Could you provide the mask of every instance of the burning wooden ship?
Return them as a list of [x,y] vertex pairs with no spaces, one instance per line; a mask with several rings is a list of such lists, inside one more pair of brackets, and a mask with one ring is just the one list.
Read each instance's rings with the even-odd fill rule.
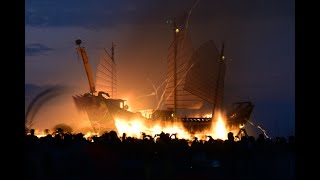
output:
[[[214,42],[210,40],[204,43],[198,48],[194,50],[192,46],[190,35],[186,26],[187,14],[180,18],[168,22],[172,24],[173,34],[173,40],[168,50],[166,84],[163,103],[166,109],[156,109],[153,113],[150,119],[144,117],[139,113],[130,112],[126,104],[126,100],[121,99],[117,99],[117,81],[116,64],[114,60],[114,46],[112,43],[112,56],[105,49],[102,55],[96,71],[96,87],[94,83],[92,74],[84,47],[81,47],[81,40],[76,40],[77,49],[81,54],[87,74],[90,87],[90,93],[73,97],[75,103],[78,109],[86,111],[95,132],[101,132],[113,130],[117,130],[115,123],[115,118],[122,119],[128,121],[138,118],[146,122],[152,123],[157,121],[174,122],[180,122],[190,134],[208,129],[211,125],[214,119],[216,112],[222,111],[223,107],[223,103],[224,83],[226,68],[225,62],[226,58],[224,54],[224,43],[219,51]],[[232,109],[227,112],[226,123],[229,129],[239,130],[249,119],[254,106],[251,102],[238,102],[233,104]]]

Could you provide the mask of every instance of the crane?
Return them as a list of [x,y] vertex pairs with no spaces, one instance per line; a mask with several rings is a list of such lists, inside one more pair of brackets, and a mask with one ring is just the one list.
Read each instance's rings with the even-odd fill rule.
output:
[[78,45],[77,49],[80,53],[82,57],[84,64],[88,79],[90,87],[90,92],[93,96],[95,92],[96,92],[93,78],[92,73],[89,62],[88,63],[88,58],[86,53],[84,47],[82,47],[80,46],[82,42],[80,39],[78,39],[74,42],[76,42],[76,45]]

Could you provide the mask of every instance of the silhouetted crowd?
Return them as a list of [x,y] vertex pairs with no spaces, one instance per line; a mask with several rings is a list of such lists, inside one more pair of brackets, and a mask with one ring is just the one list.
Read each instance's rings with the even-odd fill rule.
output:
[[143,138],[139,139],[131,137],[127,137],[125,133],[120,137],[115,131],[107,132],[100,136],[93,136],[86,139],[82,133],[75,134],[64,133],[62,129],[58,129],[54,134],[49,134],[40,138],[34,135],[34,130],[30,130],[31,134],[25,136],[25,179],[40,180],[50,179],[68,180],[72,179],[79,180],[84,179],[89,180],[116,179],[138,179],[145,180],[154,179],[158,180],[181,179],[185,180],[194,179],[200,180],[211,179],[230,179],[234,180],[245,179],[270,179],[275,180],[296,179],[295,172],[295,137],[291,136],[288,138],[279,137],[275,138],[266,138],[261,133],[256,139],[252,136],[242,136],[239,141],[235,141],[234,133],[228,133],[228,140],[224,140],[214,139],[208,135],[208,141],[201,141],[196,138],[190,143],[184,139],[180,139],[175,135],[170,135],[163,132],[155,136],[143,134]]

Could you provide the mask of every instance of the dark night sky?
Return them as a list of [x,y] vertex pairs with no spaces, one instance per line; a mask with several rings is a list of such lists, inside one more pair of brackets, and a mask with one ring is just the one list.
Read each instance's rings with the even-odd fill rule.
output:
[[[97,65],[102,48],[110,49],[112,40],[116,45],[115,56],[118,67],[118,96],[128,99],[133,111],[148,105],[152,109],[152,103],[148,103],[155,97],[143,98],[134,98],[136,97],[151,94],[153,90],[151,82],[158,86],[165,80],[167,50],[171,41],[172,35],[170,28],[166,23],[167,19],[181,14],[185,11],[189,11],[195,1],[189,0],[135,0],[103,1],[73,0],[65,1],[27,0],[25,15],[25,65],[26,71],[25,78],[26,84],[34,84],[38,86],[51,85],[62,85],[73,89],[75,93],[83,93],[88,91],[88,84],[82,61],[77,56],[74,40],[81,38],[86,49],[92,69]],[[267,131],[269,136],[286,136],[295,134],[295,5],[295,1],[289,0],[263,0],[259,1],[249,0],[236,1],[200,0],[198,5],[192,12],[189,26],[194,48],[198,47],[204,42],[211,39],[220,47],[222,42],[225,41],[225,52],[227,59],[227,71],[225,81],[225,105],[238,101],[251,101],[256,105],[250,120],[254,123],[258,124]],[[61,108],[52,111],[64,111],[60,106],[53,103],[44,109]],[[62,100],[56,103],[68,104]]]

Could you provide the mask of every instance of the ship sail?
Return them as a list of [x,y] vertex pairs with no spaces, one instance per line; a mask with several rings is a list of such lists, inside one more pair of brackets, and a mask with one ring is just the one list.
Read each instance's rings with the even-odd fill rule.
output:
[[[115,62],[113,56],[113,52],[111,57],[108,52],[104,49],[101,54],[99,62],[97,67],[96,74],[96,91],[98,92],[100,91],[108,93],[111,96],[109,97],[114,99],[117,98],[117,71]],[[113,47],[112,45],[112,49],[113,51]]]
[[198,49],[194,50],[192,46],[192,42],[189,33],[183,24],[175,30],[176,35],[168,50],[167,65],[167,85],[165,91],[165,104],[168,109],[172,109],[175,111],[181,109],[187,109],[191,110],[200,109],[206,103],[213,104],[213,111],[218,108],[222,109],[223,102],[224,80],[226,67],[221,54],[212,40],[208,41],[201,45]]
[[217,108],[221,109],[223,104],[224,81],[225,75],[226,66],[221,54],[220,54],[213,41],[209,40],[202,45],[194,52],[192,57],[189,62],[189,66],[193,65],[189,72],[187,73],[186,78],[184,89],[189,92],[197,96],[206,101],[211,103]]
[[185,90],[184,88],[186,80],[186,76],[191,67],[189,63],[193,53],[193,49],[191,39],[189,33],[184,25],[180,26],[176,32],[176,37],[170,46],[168,51],[167,62],[167,84],[165,90],[165,105],[170,109],[199,109],[202,105],[203,102],[201,98]]

